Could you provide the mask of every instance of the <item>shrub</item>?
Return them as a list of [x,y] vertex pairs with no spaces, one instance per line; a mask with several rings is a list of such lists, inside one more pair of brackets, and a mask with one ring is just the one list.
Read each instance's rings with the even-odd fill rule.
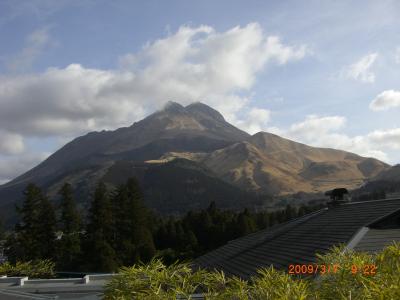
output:
[[[325,265],[338,265],[337,271],[328,273],[312,278],[298,278],[272,268],[258,270],[258,275],[247,281],[242,280],[236,277],[228,277],[222,272],[216,271],[192,270],[188,264],[180,264],[176,263],[170,266],[166,266],[159,260],[154,260],[148,265],[138,265],[122,268],[119,275],[112,279],[105,288],[105,299],[176,299],[179,295],[190,299],[190,295],[194,293],[202,293],[206,299],[225,300],[261,300],[278,299],[287,300],[298,299],[302,300],[335,299],[400,299],[400,244],[394,244],[375,255],[350,251],[341,246],[333,248],[330,252],[324,255],[318,255],[318,264]],[[372,265],[376,266],[376,273],[368,275],[363,273],[364,267]]]
[[148,265],[142,264],[131,267],[123,267],[120,271],[119,276],[115,276],[107,286],[105,294],[105,299],[176,299],[176,295],[188,296],[196,291],[200,283],[204,281],[208,273],[204,271],[193,272],[187,264],[173,264],[169,266],[165,266],[160,260],[152,260]]
[[[339,267],[337,273],[328,274],[321,276],[314,282],[313,288],[318,300],[319,299],[400,299],[400,244],[394,244],[387,247],[379,253],[374,255],[347,250],[343,247],[335,247],[332,251],[325,255],[318,255],[319,263],[327,265],[336,263]],[[365,271],[370,272],[371,270],[368,266],[376,266],[375,274],[364,274]]]
[[0,265],[0,275],[7,275],[8,277],[17,276],[26,276],[32,278],[52,278],[55,276],[54,269],[55,264],[49,260],[35,260],[37,261],[19,262],[14,265],[8,262]]

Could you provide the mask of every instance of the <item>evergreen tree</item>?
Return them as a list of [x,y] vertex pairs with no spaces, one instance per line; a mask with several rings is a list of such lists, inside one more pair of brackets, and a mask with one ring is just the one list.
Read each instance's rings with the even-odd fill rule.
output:
[[216,214],[217,212],[217,207],[215,201],[212,201],[207,209],[207,212],[212,216]]
[[38,220],[37,229],[37,235],[36,240],[40,247],[40,254],[38,258],[45,259],[52,259],[55,257],[56,243],[56,219],[54,207],[46,196],[42,196],[39,206]]
[[198,246],[198,241],[195,235],[192,230],[189,230],[186,234],[186,238],[187,244],[189,249],[193,251],[197,251],[196,250]]
[[116,240],[118,256],[121,258],[124,265],[131,265],[139,261],[148,261],[154,256],[155,252],[153,237],[150,231],[150,225],[148,221],[150,217],[149,213],[143,202],[143,196],[139,184],[135,178],[129,178],[126,184],[119,187],[113,201],[115,209]]
[[24,200],[21,207],[17,207],[17,212],[20,217],[20,221],[15,226],[15,234],[10,240],[10,244],[9,255],[12,260],[26,261],[39,258],[41,253],[41,246],[38,241],[38,235],[39,229],[38,229],[41,201],[43,197],[42,192],[35,184],[29,184],[24,191]]
[[14,234],[11,234],[7,242],[8,249],[7,254],[12,262],[19,261],[27,261],[37,259],[50,259],[54,257],[55,251],[55,233],[56,225],[54,208],[46,196],[44,196],[40,188],[33,184],[29,184],[24,191],[24,200],[21,207],[17,207],[17,212],[20,217],[20,221],[15,226]]
[[93,271],[108,272],[117,270],[118,264],[116,254],[112,246],[114,229],[113,224],[113,219],[110,200],[108,196],[107,188],[104,183],[100,182],[96,188],[89,212],[84,245],[85,255],[84,255],[88,270]]
[[4,240],[6,236],[5,235],[4,224],[2,219],[0,219],[0,241]]
[[63,233],[59,242],[58,253],[58,264],[60,269],[65,270],[75,270],[78,266],[78,260],[81,253],[80,237],[81,223],[81,218],[76,206],[73,195],[71,184],[65,183],[58,193],[61,197],[60,209],[61,207],[60,225],[60,229]]
[[245,212],[239,214],[237,224],[237,232],[239,237],[242,236],[246,235],[255,231],[256,230],[256,226],[254,221],[250,216],[247,210],[243,211]]
[[295,217],[296,212],[294,208],[290,207],[292,206],[288,204],[285,209],[284,214],[284,222],[290,220]]

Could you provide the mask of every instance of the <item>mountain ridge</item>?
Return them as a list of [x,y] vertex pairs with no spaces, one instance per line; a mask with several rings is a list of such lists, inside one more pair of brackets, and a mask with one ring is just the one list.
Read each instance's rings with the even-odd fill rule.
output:
[[[29,183],[33,181],[48,191],[52,191],[63,182],[72,181],[89,195],[95,180],[103,180],[111,168],[124,164],[128,167],[137,164],[161,163],[149,168],[155,171],[154,167],[162,168],[162,164],[178,158],[189,160],[207,170],[209,174],[205,177],[195,171],[188,172],[181,168],[177,172],[184,174],[191,174],[206,185],[215,174],[220,182],[214,187],[219,190],[233,190],[238,188],[246,193],[271,194],[285,194],[301,192],[320,192],[340,185],[349,188],[354,188],[383,171],[390,166],[373,158],[365,158],[349,152],[334,149],[313,147],[287,139],[271,133],[261,132],[251,135],[228,123],[218,111],[200,102],[193,103],[184,107],[176,102],[169,102],[164,108],[129,126],[110,131],[91,132],[66,144],[37,166],[4,185],[0,186],[0,207],[20,201],[22,189]],[[181,204],[183,211],[193,204],[188,195]],[[233,188],[220,188],[226,183]],[[178,170],[170,164],[167,169]],[[176,189],[180,186],[171,183]],[[169,194],[166,189],[162,193]]]

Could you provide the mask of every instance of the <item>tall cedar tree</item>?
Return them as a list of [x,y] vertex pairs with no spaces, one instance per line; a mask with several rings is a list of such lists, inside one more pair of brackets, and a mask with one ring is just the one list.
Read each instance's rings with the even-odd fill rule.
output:
[[60,221],[60,230],[63,232],[58,246],[58,268],[62,270],[76,270],[79,266],[79,259],[81,252],[80,238],[81,224],[81,218],[74,199],[71,184],[65,183],[59,192],[61,199],[60,206],[61,210]]
[[39,217],[37,226],[38,230],[37,242],[39,243],[40,247],[40,259],[54,259],[56,252],[56,229],[57,225],[56,221],[55,210],[53,205],[46,196],[43,196],[40,201],[39,212],[38,217]]
[[89,212],[84,245],[85,253],[86,268],[91,271],[106,272],[115,271],[118,266],[117,257],[113,247],[114,235],[114,231],[112,209],[111,202],[108,195],[107,189],[104,183],[100,182],[96,188]]
[[17,211],[21,219],[21,221],[15,225],[15,255],[17,260],[28,261],[39,257],[40,253],[40,246],[37,241],[37,234],[38,230],[37,228],[39,216],[39,210],[41,199],[43,196],[40,188],[33,184],[29,184],[23,192],[24,196],[24,201],[21,207],[17,207]]
[[24,200],[21,208],[17,207],[17,211],[20,216],[21,221],[15,225],[15,232],[10,237],[8,241],[8,249],[7,254],[12,262],[19,261],[27,261],[37,259],[50,259],[54,257],[55,249],[55,238],[56,222],[54,208],[46,196],[44,196],[40,188],[33,184],[29,184],[24,191]]
[[2,219],[0,219],[0,241],[4,240],[5,238],[5,236],[4,223]]
[[130,178],[125,184],[120,186],[114,196],[113,202],[115,221],[115,228],[116,250],[119,258],[123,265],[131,265],[140,261],[146,262],[150,260],[156,252],[152,235],[150,231],[148,222],[150,215],[143,202],[143,196],[138,183],[136,179]]

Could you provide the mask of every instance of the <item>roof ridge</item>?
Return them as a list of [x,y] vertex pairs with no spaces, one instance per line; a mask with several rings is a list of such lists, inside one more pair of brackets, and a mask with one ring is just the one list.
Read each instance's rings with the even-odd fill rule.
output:
[[370,226],[372,226],[381,221],[396,214],[400,212],[400,209],[397,209],[393,211],[388,213],[387,214],[377,218],[370,222],[363,226],[368,227],[370,228]]

